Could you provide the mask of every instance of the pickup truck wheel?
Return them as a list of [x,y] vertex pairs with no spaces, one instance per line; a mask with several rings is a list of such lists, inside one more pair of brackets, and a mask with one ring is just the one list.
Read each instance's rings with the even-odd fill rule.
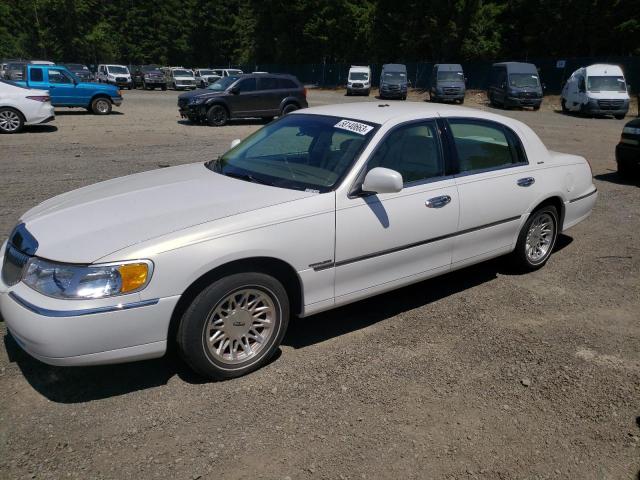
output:
[[162,91],[166,91],[167,89],[166,83],[165,85],[162,85],[161,89]]
[[541,268],[546,262],[550,256],[555,245],[558,232],[558,213],[555,207],[548,205],[533,212],[525,223],[519,235],[514,254],[517,265],[522,271],[532,271]]
[[226,109],[221,105],[213,105],[207,112],[207,120],[210,125],[215,126],[224,126],[228,121],[229,116]]
[[622,115],[614,115],[615,119],[622,120],[625,118],[625,114],[620,114]]
[[13,109],[9,108],[0,108],[0,133],[4,133],[8,134],[20,132],[24,126],[24,118],[21,113]]
[[298,106],[292,103],[289,103],[283,107],[281,116],[287,115],[287,114],[299,109]]
[[287,329],[289,317],[289,302],[285,288],[278,280],[266,274],[248,272],[231,275],[214,282],[197,295],[183,315],[177,333],[178,349],[182,357],[193,370],[210,379],[220,380],[238,377],[257,369],[265,364],[277,350]]
[[112,104],[110,100],[106,98],[102,97],[98,97],[92,101],[91,105],[91,109],[94,114],[99,115],[106,115],[111,113],[112,109]]

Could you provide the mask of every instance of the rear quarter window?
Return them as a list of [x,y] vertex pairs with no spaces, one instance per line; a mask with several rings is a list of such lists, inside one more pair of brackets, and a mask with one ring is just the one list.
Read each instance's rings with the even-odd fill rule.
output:
[[279,87],[279,88],[284,89],[294,89],[298,88],[298,86],[293,80],[284,78],[282,79],[278,79]]

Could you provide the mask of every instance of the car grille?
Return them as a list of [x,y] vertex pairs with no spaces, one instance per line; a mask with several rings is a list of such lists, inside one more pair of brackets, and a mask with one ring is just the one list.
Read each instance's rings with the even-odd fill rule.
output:
[[176,83],[178,85],[195,85],[195,81],[193,80],[177,80]]
[[401,87],[398,85],[385,85],[384,84],[383,89],[390,91],[400,91]]
[[624,104],[624,100],[598,100],[598,105],[600,109],[607,110],[616,110],[622,108]]
[[5,253],[3,266],[2,267],[2,279],[5,284],[9,286],[12,286],[20,282],[25,267],[30,257],[16,249],[12,244],[8,243]]
[[443,89],[444,93],[445,94],[449,94],[449,95],[453,94],[457,94],[460,92],[460,88],[456,87],[447,87]]
[[353,87],[356,88],[363,88],[363,84],[361,83],[353,83]]
[[536,98],[539,96],[534,92],[520,92],[519,95],[520,99],[521,98],[529,99]]
[[122,83],[126,83],[128,81],[126,77],[116,77],[116,82]]

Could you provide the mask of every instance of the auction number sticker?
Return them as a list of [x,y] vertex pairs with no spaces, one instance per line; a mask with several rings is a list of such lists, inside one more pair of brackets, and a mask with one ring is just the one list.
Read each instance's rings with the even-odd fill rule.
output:
[[354,121],[343,119],[333,127],[338,128],[353,132],[361,135],[365,135],[375,128],[366,124]]

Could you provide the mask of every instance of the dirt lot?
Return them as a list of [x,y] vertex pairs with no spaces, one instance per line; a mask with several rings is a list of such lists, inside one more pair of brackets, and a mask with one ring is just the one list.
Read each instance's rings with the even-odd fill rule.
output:
[[[5,347],[0,351],[0,478],[51,478],[300,479],[425,478],[434,479],[637,479],[640,459],[640,189],[621,180],[615,172],[614,149],[624,122],[611,119],[587,119],[559,114],[557,99],[549,98],[539,112],[511,111],[504,113],[527,122],[550,148],[583,155],[591,162],[600,196],[594,215],[559,239],[557,251],[542,271],[516,276],[505,259],[493,261],[308,319],[293,321],[279,355],[267,367],[246,377],[222,383],[203,383],[174,358],[108,367],[67,369],[50,367],[29,358],[6,334],[5,324],[0,322]],[[175,92],[126,92],[124,105],[107,118],[61,109],[53,126],[31,128],[24,134],[0,137],[0,237],[5,238],[22,212],[48,197],[94,182],[139,171],[209,159],[223,152],[234,138],[243,137],[260,126],[260,122],[244,121],[219,129],[182,123],[177,113]],[[376,100],[343,96],[341,92],[311,91],[310,104]],[[466,104],[487,109],[481,96],[471,95]]]

